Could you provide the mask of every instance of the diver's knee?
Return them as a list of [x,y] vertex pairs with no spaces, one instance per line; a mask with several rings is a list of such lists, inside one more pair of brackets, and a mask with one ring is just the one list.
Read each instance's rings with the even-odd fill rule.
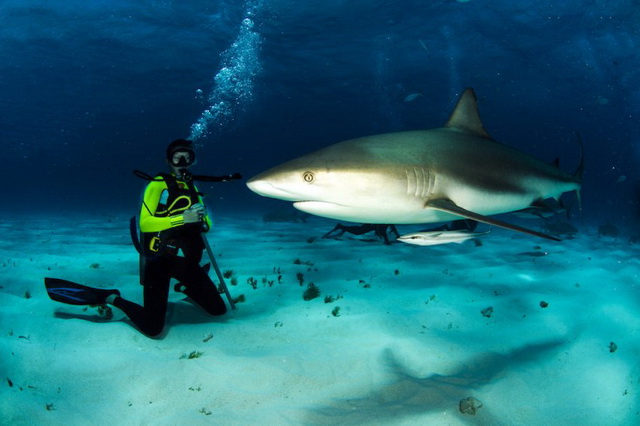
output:
[[226,305],[223,303],[219,305],[210,306],[206,308],[207,313],[208,313],[213,316],[220,316],[226,314],[228,310],[227,309]]
[[157,337],[162,333],[165,327],[165,322],[163,319],[159,319],[155,321],[149,321],[141,327],[141,331],[147,336],[152,338]]
[[144,334],[148,337],[153,338],[159,337],[162,332],[163,332],[164,328],[164,326],[160,327],[154,326],[155,327],[150,327],[143,330],[142,330]]

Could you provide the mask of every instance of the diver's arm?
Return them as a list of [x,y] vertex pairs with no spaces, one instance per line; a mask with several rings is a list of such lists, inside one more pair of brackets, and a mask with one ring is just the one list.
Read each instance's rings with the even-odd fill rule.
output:
[[145,190],[140,213],[140,230],[143,232],[157,232],[182,225],[186,222],[183,214],[178,214],[166,217],[158,217],[154,216],[157,210],[162,192],[167,189],[165,181],[151,181]]

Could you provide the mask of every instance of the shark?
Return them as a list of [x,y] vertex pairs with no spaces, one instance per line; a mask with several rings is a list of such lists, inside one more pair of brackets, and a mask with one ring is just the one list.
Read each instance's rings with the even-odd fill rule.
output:
[[442,222],[466,218],[552,240],[559,238],[495,218],[494,215],[517,211],[534,206],[546,199],[558,199],[565,192],[575,191],[579,198],[584,162],[582,153],[575,173],[566,173],[555,165],[543,161],[491,138],[481,121],[474,89],[468,88],[463,91],[447,121],[443,127],[424,130],[413,130],[367,136],[337,143],[291,160],[260,173],[247,181],[248,188],[259,195],[292,202],[294,207],[309,214],[350,222],[376,224],[414,224]]

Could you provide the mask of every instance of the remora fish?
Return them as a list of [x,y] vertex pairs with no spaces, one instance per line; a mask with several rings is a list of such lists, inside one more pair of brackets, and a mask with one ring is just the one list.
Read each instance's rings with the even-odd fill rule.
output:
[[249,188],[260,195],[294,202],[294,207],[310,214],[346,221],[377,224],[406,224],[429,223],[455,220],[463,217],[553,240],[557,238],[499,220],[488,216],[524,209],[541,200],[558,197],[564,192],[580,190],[583,165],[582,157],[576,172],[572,175],[522,152],[491,139],[480,120],[474,91],[469,88],[464,91],[445,126],[441,128],[376,135],[341,142],[281,164],[254,177],[247,182]]
[[464,241],[489,234],[490,231],[477,233],[465,231],[428,231],[424,232],[419,232],[402,235],[398,239],[399,241],[410,244],[424,246],[428,246],[452,243],[456,243],[460,244]]

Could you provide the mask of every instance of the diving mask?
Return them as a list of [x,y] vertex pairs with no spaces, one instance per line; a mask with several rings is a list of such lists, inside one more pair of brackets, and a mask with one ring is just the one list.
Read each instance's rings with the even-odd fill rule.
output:
[[195,159],[195,154],[191,151],[183,150],[179,150],[174,152],[171,158],[171,164],[175,167],[189,167],[194,163]]

